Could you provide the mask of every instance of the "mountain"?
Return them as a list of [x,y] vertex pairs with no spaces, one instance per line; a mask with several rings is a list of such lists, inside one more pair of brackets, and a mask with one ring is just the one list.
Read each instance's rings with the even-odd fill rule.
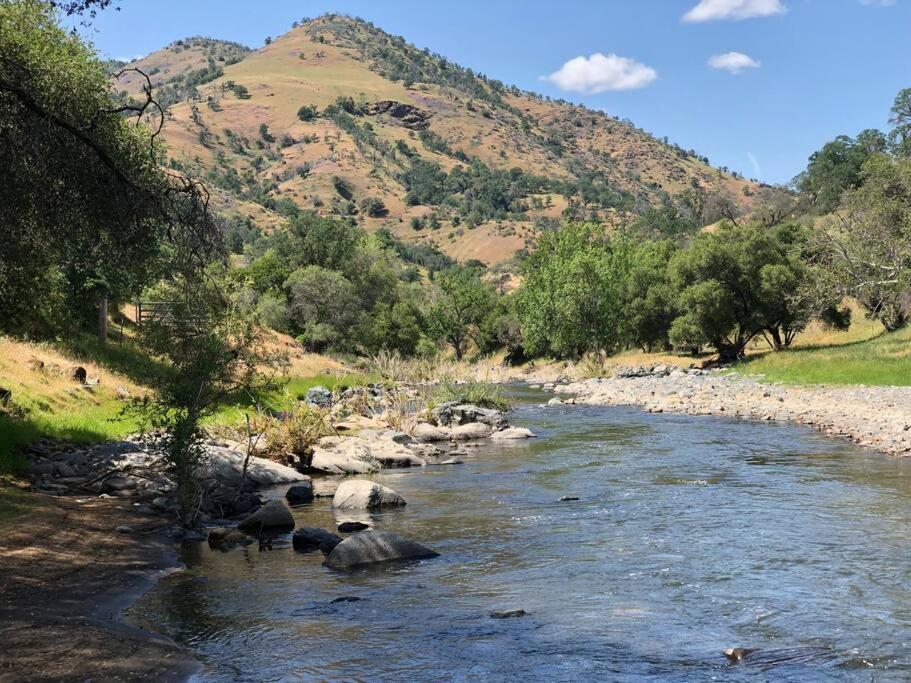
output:
[[[254,52],[235,44],[200,38],[179,41],[130,65],[149,74],[168,110],[163,136],[172,167],[206,180],[214,191],[216,207],[225,214],[243,216],[269,231],[299,209],[353,216],[371,230],[383,227],[407,242],[433,242],[451,257],[499,264],[530,245],[536,232],[563,216],[600,219],[615,225],[690,190],[706,197],[727,197],[728,203],[748,209],[759,185],[710,166],[707,160],[604,113],[519,90],[462,67],[361,20],[334,14],[303,22]],[[140,95],[142,81],[130,71],[114,86],[128,95]]]

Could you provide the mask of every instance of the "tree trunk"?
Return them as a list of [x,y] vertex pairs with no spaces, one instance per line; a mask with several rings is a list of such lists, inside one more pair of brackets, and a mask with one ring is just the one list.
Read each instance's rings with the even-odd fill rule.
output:
[[108,336],[108,300],[107,296],[102,295],[99,300],[98,325],[98,337],[101,344],[106,344]]
[[783,347],[783,343],[779,328],[775,327],[768,330],[768,331],[773,343],[773,349],[776,351],[780,351]]

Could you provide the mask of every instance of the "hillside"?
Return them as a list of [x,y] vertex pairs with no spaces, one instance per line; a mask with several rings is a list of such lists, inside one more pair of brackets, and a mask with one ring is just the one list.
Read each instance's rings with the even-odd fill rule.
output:
[[[491,264],[507,260],[529,244],[536,230],[559,217],[594,218],[613,224],[693,188],[707,197],[723,196],[746,208],[758,186],[713,168],[695,154],[667,143],[609,115],[518,90],[455,65],[443,57],[414,47],[362,20],[330,15],[302,23],[257,51],[206,39],[181,40],[131,65],[150,73],[169,110],[164,136],[173,167],[208,180],[215,191],[215,204],[224,213],[248,218],[268,232],[297,209],[315,209],[321,213],[356,216],[369,230],[384,227],[408,242],[431,241],[455,259],[476,258]],[[117,87],[137,95],[139,82],[123,77]]]

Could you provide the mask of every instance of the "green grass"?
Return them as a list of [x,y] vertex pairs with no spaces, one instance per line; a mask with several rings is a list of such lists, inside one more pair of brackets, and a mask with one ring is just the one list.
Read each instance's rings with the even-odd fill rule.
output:
[[737,365],[735,369],[745,374],[762,374],[767,380],[804,384],[861,384],[875,386],[911,386],[911,328],[865,340],[839,345],[820,345],[755,356]]

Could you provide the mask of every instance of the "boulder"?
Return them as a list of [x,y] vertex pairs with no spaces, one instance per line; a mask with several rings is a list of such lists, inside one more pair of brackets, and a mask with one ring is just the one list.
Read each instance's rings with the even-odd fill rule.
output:
[[419,423],[413,431],[413,436],[417,439],[427,442],[446,441],[450,439],[451,435],[451,430],[445,427],[436,426],[429,423]]
[[[270,486],[284,483],[303,482],[311,482],[309,477],[288,466],[252,455],[247,467],[247,478],[254,483],[261,486]],[[208,461],[208,475],[228,482],[239,483],[242,479],[243,466],[246,455],[238,451],[223,447],[210,445],[205,447],[209,456]]]
[[456,402],[447,402],[438,406],[433,410],[433,414],[438,424],[445,426],[463,425],[470,423],[484,423],[497,430],[508,425],[502,413],[493,409],[482,408],[472,404],[464,404]]
[[490,437],[494,440],[520,440],[535,437],[535,434],[526,428],[514,427],[510,427],[493,433]]
[[555,397],[556,398],[552,398],[547,402],[547,406],[556,406],[561,405],[565,402],[564,401],[560,399]]
[[394,441],[381,438],[368,442],[368,448],[371,456],[383,467],[387,468],[410,467],[420,467],[426,465],[426,461],[419,457],[409,448]]
[[324,387],[320,386],[311,387],[306,393],[305,398],[306,403],[310,406],[324,408],[329,407],[332,401],[332,393]]
[[492,427],[488,424],[477,422],[457,426],[452,429],[452,439],[458,441],[463,441],[481,439],[491,436],[492,431]]
[[327,558],[326,563],[328,567],[343,569],[393,561],[425,559],[440,556],[434,551],[417,543],[403,538],[391,532],[365,531],[347,538],[337,545]]
[[257,532],[263,529],[290,529],[294,527],[295,523],[291,512],[282,500],[273,500],[268,502],[257,511],[247,517],[239,523],[238,528],[246,531]]
[[510,610],[503,610],[491,612],[489,617],[496,619],[522,618],[528,614],[522,609],[514,609]]
[[292,545],[295,550],[299,552],[306,552],[318,549],[323,552],[329,554],[342,540],[340,537],[328,531],[319,528],[307,527],[301,527],[295,531],[292,537]]
[[135,489],[139,481],[137,478],[129,476],[120,475],[116,475],[106,479],[103,483],[102,488],[107,492],[125,491]]
[[69,369],[69,374],[70,378],[77,382],[81,384],[85,383],[87,379],[87,372],[85,368],[80,366],[74,366]]
[[331,474],[363,474],[378,470],[381,465],[373,456],[367,442],[355,437],[326,437],[321,439],[318,446],[313,449],[313,453],[309,465],[310,469]]
[[374,509],[386,506],[401,506],[406,504],[404,498],[392,489],[368,480],[349,480],[341,483],[336,491],[333,501],[333,507],[341,509]]
[[286,491],[285,498],[289,505],[300,505],[312,501],[314,497],[313,485],[311,481],[308,481],[293,485]]
[[354,521],[346,521],[338,524],[337,528],[340,533],[353,533],[366,530],[370,528],[369,525],[362,522]]

